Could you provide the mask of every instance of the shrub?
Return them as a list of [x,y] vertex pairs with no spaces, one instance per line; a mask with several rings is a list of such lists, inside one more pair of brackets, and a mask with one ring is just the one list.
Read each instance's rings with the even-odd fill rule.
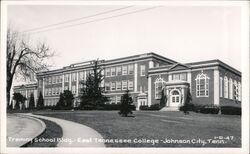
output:
[[221,109],[221,114],[230,115],[241,115],[241,108],[240,107],[226,106],[222,106]]
[[141,110],[149,110],[149,107],[145,105],[141,106],[138,108]]
[[204,105],[204,106],[200,108],[200,113],[211,114],[218,114],[220,110],[219,106],[218,106],[211,104],[213,105]]
[[107,111],[114,110],[119,110],[120,108],[120,104],[105,104],[101,106],[99,106],[95,109],[100,110],[109,110]]
[[150,107],[146,105],[142,106],[141,105],[139,109],[142,110],[152,110],[150,111],[160,110],[161,109],[160,104],[154,104],[150,106]]

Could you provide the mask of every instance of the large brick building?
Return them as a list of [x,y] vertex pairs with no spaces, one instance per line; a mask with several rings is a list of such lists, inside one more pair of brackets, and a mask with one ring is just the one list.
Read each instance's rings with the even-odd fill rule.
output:
[[[145,105],[149,106],[159,103],[163,93],[166,99],[166,107],[162,110],[176,109],[184,103],[189,89],[192,96],[192,102],[199,104],[212,104],[222,106],[241,106],[241,73],[237,70],[219,60],[215,60],[198,62],[182,64],[154,53],[147,53],[145,54],[137,55],[128,57],[110,60],[104,60],[100,61],[100,65],[105,69],[103,73],[105,77],[102,86],[105,86],[106,95],[110,98],[110,102],[115,104],[120,103],[121,97],[125,90],[129,90],[133,98],[134,103],[138,110],[140,106]],[[37,103],[37,97],[40,92],[44,95],[45,106],[52,106],[56,104],[59,99],[59,94],[64,90],[71,90],[73,94],[77,97],[81,88],[81,81],[86,80],[86,76],[90,73],[92,73],[93,61],[73,64],[59,69],[37,73],[37,85],[31,85],[15,86],[13,91],[22,93],[28,98],[28,93],[27,91],[36,93],[35,98]],[[28,107],[28,100],[26,104]]]

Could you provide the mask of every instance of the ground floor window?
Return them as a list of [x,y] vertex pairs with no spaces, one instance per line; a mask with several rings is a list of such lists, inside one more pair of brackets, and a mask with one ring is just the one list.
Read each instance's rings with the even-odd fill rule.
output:
[[161,97],[162,92],[163,88],[164,80],[161,78],[157,78],[155,82],[155,99],[160,99]]
[[195,80],[196,80],[196,96],[199,97],[208,97],[209,93],[209,77],[205,74],[203,72],[200,74],[198,74]]

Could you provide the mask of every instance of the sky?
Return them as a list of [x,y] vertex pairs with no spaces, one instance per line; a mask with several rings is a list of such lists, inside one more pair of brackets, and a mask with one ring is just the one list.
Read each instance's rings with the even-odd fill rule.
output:
[[[240,56],[241,50],[240,46],[241,38],[240,32],[241,22],[240,23],[241,12],[240,7],[234,6],[162,6],[158,7],[150,6],[135,5],[122,10],[101,15],[61,25],[61,26],[74,25],[81,23],[86,23],[81,25],[62,28],[56,27],[50,31],[35,31],[24,34],[29,35],[32,40],[41,40],[46,41],[49,46],[58,54],[50,61],[55,65],[50,69],[57,69],[75,63],[96,59],[112,59],[150,52],[154,52],[161,55],[181,63],[185,63],[192,62],[215,59],[219,59],[237,69],[241,71],[241,61]],[[31,29],[77,18],[84,17],[107,11],[126,7],[126,5],[36,5],[8,5],[8,22],[22,32]],[[91,21],[135,11],[141,10],[149,8],[150,9],[104,20],[92,22]]]

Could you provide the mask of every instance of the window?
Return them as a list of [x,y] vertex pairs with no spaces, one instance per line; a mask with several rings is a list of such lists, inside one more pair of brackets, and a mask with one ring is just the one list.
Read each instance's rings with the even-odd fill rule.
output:
[[140,73],[141,76],[145,76],[145,65],[141,65],[140,68],[141,72]]
[[234,96],[233,94],[233,96],[234,100],[238,100],[238,85],[236,80],[234,80],[233,89]]
[[128,90],[133,90],[133,81],[129,80],[128,83]]
[[116,87],[114,86],[116,86],[115,82],[112,82],[111,85],[111,91],[115,91]]
[[72,73],[71,76],[72,77],[71,81],[76,81],[77,80],[76,77],[77,77],[76,73]]
[[76,92],[76,86],[74,85],[72,85],[72,94],[75,94]]
[[220,81],[219,85],[220,89],[219,94],[220,92],[220,97],[223,97],[223,88],[222,90],[223,84],[223,79],[224,78],[220,77]]
[[108,83],[105,83],[105,89],[106,91],[110,91],[110,83],[106,82]]
[[59,77],[59,83],[62,83],[63,77],[61,74]]
[[122,81],[122,90],[127,90],[127,81]]
[[116,75],[116,71],[115,67],[112,67],[111,70],[111,76],[115,76]]
[[127,66],[122,66],[122,75],[127,75]]
[[60,95],[61,92],[62,94],[62,87],[59,87],[59,91],[58,89]]
[[69,90],[69,88],[70,87],[66,86],[65,85],[64,90]]
[[241,101],[241,84],[242,83],[238,82],[238,100]]
[[182,73],[181,75],[180,73],[180,80],[185,81],[187,81],[187,74],[186,73]]
[[84,80],[84,72],[79,72],[79,80]]
[[116,83],[116,90],[121,90],[121,89],[122,85],[121,87],[121,83],[122,82],[118,81]]
[[115,102],[116,98],[117,97],[113,96],[111,98],[111,104],[115,104],[116,100]]
[[180,80],[180,75],[178,74],[173,74],[173,80]]
[[57,96],[59,93],[59,88],[57,86],[56,91]]
[[52,82],[52,80],[50,76],[49,78],[49,84],[53,83]]
[[56,76],[53,76],[52,78],[52,82],[53,84],[56,83]]
[[64,81],[66,82],[69,82],[69,74],[65,74],[64,79],[65,77]]
[[155,99],[160,99],[161,97],[163,87],[164,81],[162,78],[157,78],[155,82]]
[[209,89],[209,77],[207,77],[207,75],[202,73],[200,74],[198,74],[195,80],[196,80],[196,96],[199,97],[208,97],[209,93],[208,95]]
[[56,76],[56,83],[59,83],[60,82],[59,77],[60,76]]
[[111,68],[106,68],[105,72],[106,70],[106,75],[107,77],[111,76],[110,69]]
[[231,78],[229,80],[229,98],[232,99],[233,99],[233,82]]
[[51,88],[48,89],[49,91],[48,95],[50,96],[51,94]]
[[122,75],[122,68],[120,67],[116,67],[117,76]]
[[129,65],[128,66],[128,74],[130,75],[134,74],[134,68],[133,64]]
[[228,79],[225,75],[224,80],[224,98],[228,98]]
[[55,95],[55,88],[52,88],[52,95]]
[[116,96],[116,104],[120,104],[121,102],[121,96]]

